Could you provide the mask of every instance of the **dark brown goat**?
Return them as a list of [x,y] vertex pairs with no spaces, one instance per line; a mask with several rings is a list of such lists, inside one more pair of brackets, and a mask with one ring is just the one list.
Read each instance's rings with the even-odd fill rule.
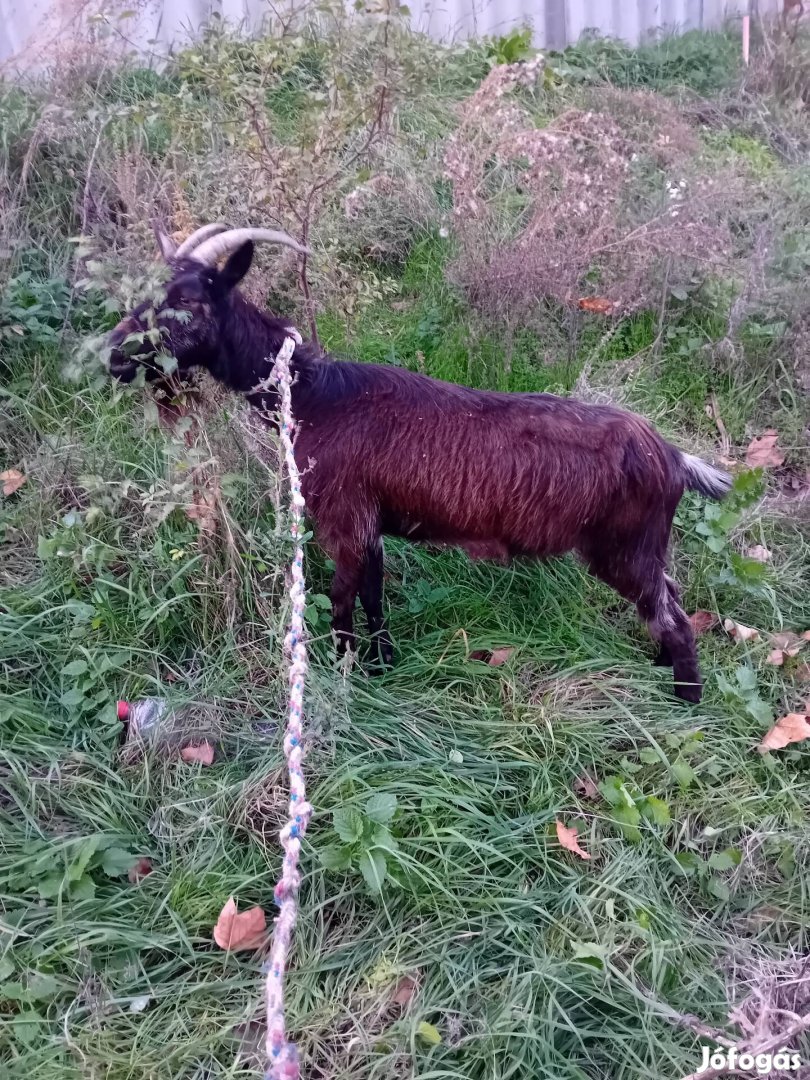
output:
[[[699,702],[701,686],[694,635],[673,580],[666,573],[668,544],[673,516],[686,487],[719,499],[729,490],[729,476],[666,442],[640,416],[612,407],[590,405],[545,394],[511,394],[477,391],[393,367],[328,360],[304,343],[294,349],[292,405],[298,428],[295,454],[302,468],[305,500],[319,542],[336,564],[332,589],[333,627],[343,648],[353,644],[353,607],[359,593],[378,657],[386,664],[392,661],[392,645],[383,617],[383,534],[462,547],[474,558],[546,557],[576,550],[595,574],[633,603],[661,648],[661,662],[673,665],[677,696]],[[181,376],[200,366],[270,416],[278,405],[273,391],[257,391],[286,335],[289,324],[263,314],[233,288],[249,270],[254,248],[248,240],[232,253],[221,272],[192,258],[175,259],[162,305],[140,305],[112,331],[110,370],[119,380],[131,381],[140,363],[154,376],[156,347],[145,334],[151,318],[161,330],[164,351],[176,358]],[[176,310],[190,313],[179,322]]]

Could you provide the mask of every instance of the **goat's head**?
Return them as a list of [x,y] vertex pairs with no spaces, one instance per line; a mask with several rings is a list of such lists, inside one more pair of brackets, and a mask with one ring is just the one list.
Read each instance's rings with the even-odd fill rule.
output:
[[[138,305],[111,331],[108,341],[110,373],[121,382],[130,383],[142,366],[149,381],[166,374],[161,358],[173,358],[178,374],[183,378],[192,368],[208,366],[218,353],[223,319],[227,313],[230,293],[250,269],[256,241],[280,243],[302,253],[308,252],[285,233],[256,228],[230,229],[220,223],[201,227],[178,247],[161,231],[156,230],[160,251],[171,272],[158,295]],[[221,269],[216,265],[223,257],[225,261]]]

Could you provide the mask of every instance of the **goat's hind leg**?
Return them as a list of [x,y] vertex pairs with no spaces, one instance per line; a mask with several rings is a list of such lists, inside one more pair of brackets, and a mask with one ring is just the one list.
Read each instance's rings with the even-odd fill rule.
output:
[[[623,545],[593,544],[583,552],[593,573],[627,599],[635,603],[640,616],[647,624],[651,635],[660,645],[659,662],[672,667],[676,695],[684,700],[697,703],[701,700],[702,690],[694,632],[687,616],[681,605],[677,585],[664,571],[663,557],[653,554],[641,547],[628,546],[626,538]],[[623,552],[621,558],[606,556],[604,552],[613,549]]]
[[334,553],[335,570],[330,593],[332,605],[332,629],[336,638],[338,655],[343,655],[349,650],[356,651],[356,645],[353,622],[353,610],[359,590],[364,559],[348,549],[340,549]]
[[371,663],[371,671],[380,672],[384,667],[393,665],[393,644],[383,616],[383,546],[382,537],[378,537],[367,546],[359,587],[360,600],[366,615],[371,639],[368,659]]
[[702,696],[702,683],[698,663],[696,640],[692,626],[681,605],[677,586],[661,569],[652,579],[637,603],[638,614],[646,621],[652,637],[661,644],[661,656],[668,656],[673,670],[676,697],[698,704]]
[[[659,642],[659,649],[653,663],[657,666],[673,667],[673,659],[669,648]],[[681,606],[681,597],[680,590],[677,584],[669,575],[665,574],[665,578],[670,595],[676,605]]]

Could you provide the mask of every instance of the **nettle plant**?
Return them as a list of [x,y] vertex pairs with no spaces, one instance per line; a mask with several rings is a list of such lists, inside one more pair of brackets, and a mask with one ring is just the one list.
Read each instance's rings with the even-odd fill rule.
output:
[[380,894],[386,879],[393,880],[390,868],[390,860],[397,857],[398,843],[389,828],[397,812],[397,801],[394,795],[380,792],[370,797],[362,810],[352,806],[340,807],[333,812],[333,829],[339,841],[321,849],[319,855],[322,864],[327,870],[358,872],[362,875],[370,892]]
[[711,503],[693,498],[688,492],[675,516],[676,525],[692,535],[698,542],[695,546],[724,557],[724,565],[712,580],[712,584],[741,586],[745,589],[757,591],[769,573],[765,564],[734,551],[731,542],[731,535],[740,524],[747,509],[759,500],[763,493],[765,485],[762,468],[741,472],[735,477],[730,493],[722,503]]

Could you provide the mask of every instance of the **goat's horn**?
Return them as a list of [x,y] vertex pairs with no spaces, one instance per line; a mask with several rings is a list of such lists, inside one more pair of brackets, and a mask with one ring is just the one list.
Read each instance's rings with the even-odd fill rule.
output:
[[248,240],[281,244],[290,248],[301,254],[309,254],[311,250],[301,245],[285,232],[258,228],[233,229],[205,241],[194,252],[193,259],[208,265],[215,265],[220,258],[233,252]]
[[152,220],[152,227],[161,255],[167,262],[176,255],[177,246],[174,242],[163,229],[157,220]]
[[201,227],[196,230],[182,242],[175,252],[173,257],[176,259],[186,257],[206,240],[215,235],[227,232],[229,228],[226,224],[219,222],[209,224]]

